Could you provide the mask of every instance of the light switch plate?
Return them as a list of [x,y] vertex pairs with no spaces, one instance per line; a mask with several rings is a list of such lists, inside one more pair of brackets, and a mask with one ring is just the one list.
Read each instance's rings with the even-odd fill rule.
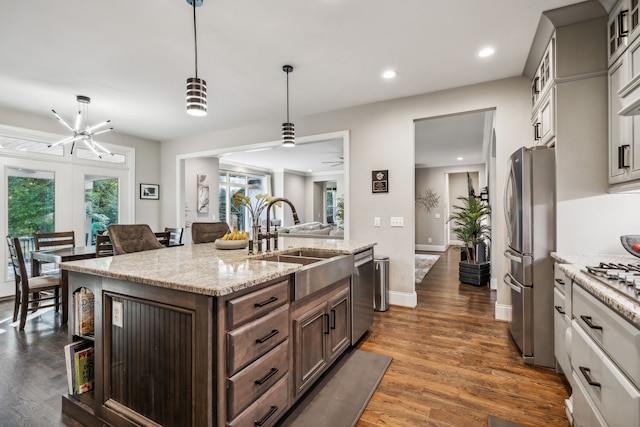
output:
[[376,227],[380,227],[381,223],[380,225],[380,217],[374,217],[374,226]]
[[122,302],[117,301],[113,301],[112,306],[112,325],[118,327],[122,328],[123,326],[123,309]]
[[435,216],[436,219],[440,219],[441,217],[440,213],[436,213]]
[[390,220],[390,226],[393,227],[403,227],[403,217],[391,217]]

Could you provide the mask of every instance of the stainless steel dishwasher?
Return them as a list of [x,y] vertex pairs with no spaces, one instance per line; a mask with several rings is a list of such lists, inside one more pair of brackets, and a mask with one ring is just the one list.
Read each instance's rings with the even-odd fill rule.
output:
[[351,296],[352,320],[351,341],[352,345],[359,341],[372,324],[374,312],[374,260],[373,249],[372,248],[354,254],[354,269],[352,277]]

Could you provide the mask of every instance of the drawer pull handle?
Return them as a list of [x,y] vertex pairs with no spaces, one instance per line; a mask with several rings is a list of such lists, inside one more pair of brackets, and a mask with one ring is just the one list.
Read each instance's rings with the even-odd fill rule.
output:
[[331,311],[332,313],[332,324],[331,329],[336,329],[336,311],[332,309]]
[[603,329],[602,326],[596,325],[592,322],[592,318],[590,316],[586,316],[582,315],[579,317],[586,323],[589,328],[598,330],[602,330]]
[[585,367],[580,366],[579,368],[581,372],[587,381],[590,386],[599,387],[601,387],[601,383],[593,381],[590,376],[590,369]]
[[277,368],[271,368],[270,372],[265,376],[262,378],[258,380],[254,380],[255,384],[260,385],[264,384],[268,380],[279,372]]
[[272,405],[270,408],[269,412],[262,418],[259,420],[257,420],[253,423],[257,426],[261,426],[265,424],[271,416],[277,412],[278,411],[278,407],[276,405]]
[[563,286],[565,285],[565,284],[564,280],[556,278],[555,281],[559,284]]
[[326,332],[325,330],[324,334],[330,334],[330,320],[329,315],[325,313],[323,316],[325,317],[326,321]]
[[279,333],[279,330],[275,329],[273,329],[269,334],[262,338],[256,339],[255,342],[259,344],[261,344],[267,341]]
[[276,297],[272,297],[267,300],[259,303],[255,303],[254,305],[256,308],[263,307],[274,302],[278,300],[278,298]]
[[564,315],[565,314],[566,314],[562,307],[560,306],[555,306],[555,308],[559,313]]

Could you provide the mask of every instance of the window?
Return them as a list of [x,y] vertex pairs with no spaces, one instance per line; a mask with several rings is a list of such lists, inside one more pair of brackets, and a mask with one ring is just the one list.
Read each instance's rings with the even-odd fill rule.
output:
[[107,231],[109,224],[118,224],[118,212],[119,204],[118,189],[119,181],[117,178],[97,177],[91,177],[87,176],[85,180],[85,231],[87,234],[87,244],[91,245],[95,245],[95,234]]
[[[19,239],[25,260],[29,260],[31,252],[34,248],[33,233],[38,232],[54,232],[55,216],[55,187],[54,174],[50,172],[25,169],[8,168],[7,191],[7,206],[8,234]],[[8,269],[8,279],[13,278],[13,269]],[[11,255],[7,252],[7,257]]]
[[336,225],[336,214],[337,202],[336,187],[335,182],[332,183],[327,183],[327,187],[325,193],[326,218],[326,222],[329,224]]
[[[228,223],[231,228],[236,224],[240,231],[251,230],[250,217],[242,206],[236,207],[233,206],[233,198],[236,193],[245,194],[249,196],[253,199],[257,194],[269,194],[268,185],[267,186],[268,177],[225,171],[220,171],[219,178],[219,219]],[[266,219],[266,212],[263,212],[262,217]]]

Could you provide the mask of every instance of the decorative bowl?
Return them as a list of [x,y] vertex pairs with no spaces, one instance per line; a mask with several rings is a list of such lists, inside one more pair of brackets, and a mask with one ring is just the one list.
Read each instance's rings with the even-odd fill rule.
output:
[[620,237],[622,245],[628,252],[637,257],[640,257],[640,250],[635,250],[634,249],[634,243],[638,249],[640,249],[640,235],[624,235]]
[[218,239],[214,241],[216,248],[221,249],[242,249],[248,246],[248,239],[242,240],[224,240]]

